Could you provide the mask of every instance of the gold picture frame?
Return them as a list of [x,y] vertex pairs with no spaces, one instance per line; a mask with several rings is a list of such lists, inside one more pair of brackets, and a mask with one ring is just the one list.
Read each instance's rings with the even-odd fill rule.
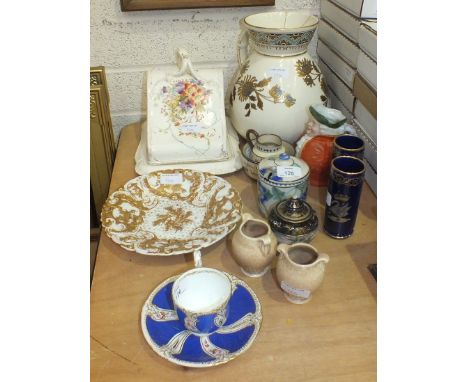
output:
[[275,4],[275,0],[193,0],[195,1],[187,0],[120,0],[121,6],[121,10],[124,12],[132,11],[153,10],[181,9],[202,8],[233,7],[265,6],[270,6]]
[[109,97],[104,67],[91,68],[90,75],[90,176],[91,188],[98,220],[104,201],[106,200],[111,178],[116,149],[110,114],[109,103]]

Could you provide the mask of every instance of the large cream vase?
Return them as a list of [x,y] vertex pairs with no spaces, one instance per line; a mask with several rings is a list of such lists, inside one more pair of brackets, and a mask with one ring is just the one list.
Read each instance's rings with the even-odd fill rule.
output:
[[316,17],[300,11],[281,11],[255,14],[243,18],[240,22],[242,30],[237,45],[237,52],[239,67],[230,84],[229,90],[230,115],[233,126],[244,139],[247,130],[254,129],[260,134],[276,134],[293,145],[304,133],[305,125],[310,117],[309,106],[319,103],[327,104],[325,93],[326,86],[322,73],[307,51],[308,46],[316,30],[318,22]]

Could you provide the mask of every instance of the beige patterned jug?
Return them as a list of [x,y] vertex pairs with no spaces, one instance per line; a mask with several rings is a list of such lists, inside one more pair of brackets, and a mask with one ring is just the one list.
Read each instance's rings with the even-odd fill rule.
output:
[[319,254],[313,246],[305,243],[297,243],[292,245],[281,244],[277,247],[280,254],[276,268],[277,279],[284,294],[287,300],[296,304],[302,304],[308,302],[311,298],[313,293],[321,284],[323,280],[325,271],[325,266],[329,261],[329,255],[322,253]]
[[233,257],[240,267],[243,273],[250,277],[262,277],[269,269],[271,263],[276,254],[277,240],[270,228],[267,222],[261,219],[257,219],[247,212],[242,215],[242,222],[239,228],[234,234],[232,238],[231,253]]

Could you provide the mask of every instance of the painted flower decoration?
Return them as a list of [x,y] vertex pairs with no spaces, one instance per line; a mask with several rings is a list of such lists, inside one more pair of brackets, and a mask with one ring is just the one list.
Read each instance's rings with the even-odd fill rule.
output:
[[247,100],[256,87],[256,78],[250,75],[246,75],[245,77],[240,80],[238,84],[239,86],[238,90],[238,94],[239,100],[243,102]]
[[296,101],[296,99],[292,97],[289,93],[285,93],[277,84],[270,89],[269,94],[273,99],[274,104],[275,103],[284,103],[286,107],[290,107],[294,105]]
[[271,87],[267,94],[264,93],[265,87],[269,85],[273,77],[269,77],[259,80],[256,77],[246,73],[249,66],[249,61],[247,61],[241,68],[239,72],[238,78],[233,87],[229,101],[232,106],[237,96],[240,102],[246,102],[244,108],[246,111],[245,117],[249,117],[252,110],[263,110],[263,99],[275,103],[284,103],[288,108],[294,105],[296,101],[290,94],[285,94],[278,84]]
[[162,86],[161,93],[163,96],[163,113],[168,116],[171,121],[175,126],[179,126],[183,123],[189,123],[198,122],[203,119],[206,105],[209,103],[212,92],[210,89],[206,89],[203,82],[195,79],[184,79],[176,81],[172,86]]
[[284,102],[287,107],[290,107],[294,105],[296,101],[297,100],[290,95],[291,94],[286,94]]
[[300,72],[303,76],[311,73],[312,71],[312,64],[311,60],[305,58],[301,60],[298,60],[296,63],[296,68],[297,72]]
[[302,58],[304,59],[299,59],[296,63],[296,71],[297,75],[303,79],[306,85],[311,87],[315,85],[315,80],[320,81],[322,76],[318,68],[314,62],[306,58]]
[[179,102],[179,107],[182,109],[186,111],[194,106],[192,101],[188,99],[185,99]]
[[278,85],[274,85],[269,91],[270,96],[273,98],[275,104],[276,103],[281,102],[281,100],[283,97],[283,91]]
[[[271,197],[269,190],[264,186],[262,185],[264,184],[259,183],[260,190],[259,197],[261,203],[264,203],[270,199]],[[260,171],[264,170],[263,173],[263,174],[267,171],[265,170],[267,169],[263,169]]]
[[185,88],[185,84],[181,81],[180,81],[178,82],[177,82],[175,86],[175,90],[178,94],[182,94]]

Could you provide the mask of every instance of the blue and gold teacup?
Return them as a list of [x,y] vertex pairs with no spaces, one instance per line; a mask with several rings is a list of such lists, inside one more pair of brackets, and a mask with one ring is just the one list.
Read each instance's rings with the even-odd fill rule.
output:
[[183,322],[186,329],[196,333],[207,334],[214,332],[225,323],[229,313],[228,303],[234,289],[230,278],[225,273],[211,268],[201,267],[193,269],[182,274],[174,283],[172,290],[172,297],[175,309],[180,321]]

